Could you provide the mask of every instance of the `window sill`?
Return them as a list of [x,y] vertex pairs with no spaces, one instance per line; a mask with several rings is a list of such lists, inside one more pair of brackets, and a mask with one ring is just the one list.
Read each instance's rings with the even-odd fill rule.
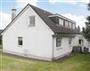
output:
[[18,47],[24,47],[22,45],[18,45]]
[[57,47],[56,50],[64,49],[62,47]]

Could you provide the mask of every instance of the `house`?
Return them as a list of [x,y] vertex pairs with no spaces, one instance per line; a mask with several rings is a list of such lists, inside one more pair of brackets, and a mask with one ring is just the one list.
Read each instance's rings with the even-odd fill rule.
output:
[[88,42],[86,38],[85,40],[85,37],[81,34],[79,34],[75,36],[72,40],[72,44],[71,45],[76,52],[78,52],[89,53],[90,51],[90,43],[89,40]]
[[2,44],[2,38],[1,34],[2,30],[0,28],[0,44]]
[[72,52],[72,48],[71,43],[72,43],[72,39],[74,39],[76,35],[80,34],[80,32],[78,28],[76,27],[76,23],[74,21],[63,16],[58,14],[54,14],[49,12],[36,7],[29,4],[27,4],[23,10],[17,15],[16,14],[16,9],[12,9],[12,20],[8,26],[4,29],[2,33],[3,45],[3,52],[8,53],[25,57],[37,59],[44,60],[53,61],[51,60],[56,60],[70,54]]
[[0,28],[0,35],[2,31]]

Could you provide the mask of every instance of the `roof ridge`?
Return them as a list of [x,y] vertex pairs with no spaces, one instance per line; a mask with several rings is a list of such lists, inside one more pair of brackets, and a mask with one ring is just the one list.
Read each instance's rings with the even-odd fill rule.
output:
[[50,14],[54,14],[51,12],[46,10],[35,6],[28,3],[31,7],[34,7],[39,9]]

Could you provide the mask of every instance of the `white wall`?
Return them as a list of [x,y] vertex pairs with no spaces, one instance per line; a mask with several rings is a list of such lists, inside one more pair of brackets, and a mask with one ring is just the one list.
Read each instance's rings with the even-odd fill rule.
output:
[[[84,35],[80,35],[78,34],[73,38],[72,42],[72,46],[82,46],[88,47],[88,41],[82,36]],[[82,39],[83,41],[84,42],[80,45],[79,43],[79,39]]]
[[90,42],[88,42],[88,43],[89,53],[90,51]]
[[[33,10],[30,6],[24,13],[23,11],[23,14],[19,17],[18,18],[13,24],[13,25],[10,26],[3,34],[3,43],[4,51],[14,53],[20,55],[25,55],[26,57],[26,54],[29,58],[29,56],[33,58],[35,57],[36,58],[50,60],[52,57],[52,39],[53,41],[52,36],[54,34],[53,32],[42,20]],[[35,27],[31,27],[27,26],[29,25],[29,16],[33,16],[31,15],[35,15],[35,21],[36,19],[35,23]],[[23,37],[23,46],[21,47],[18,46],[18,38],[19,36]]]
[[[85,39],[83,35],[79,34],[78,34],[73,38],[72,43],[72,48],[74,46],[81,46],[83,51],[84,49],[83,50],[84,47],[89,48],[89,53],[90,51],[90,43]],[[79,43],[79,39],[82,39],[83,41],[84,42],[80,45]]]
[[60,47],[56,47],[56,38],[54,38],[54,58],[57,59],[69,54],[72,52],[72,48],[69,43],[69,38],[67,37],[63,37],[61,41],[61,46]]
[[78,35],[78,34],[73,38],[72,39],[72,46],[82,46],[80,45],[79,44],[79,39],[82,39],[81,35]]

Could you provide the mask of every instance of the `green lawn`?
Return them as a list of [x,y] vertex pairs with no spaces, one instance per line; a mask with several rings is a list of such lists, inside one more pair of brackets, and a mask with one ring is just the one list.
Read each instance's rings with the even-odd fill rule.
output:
[[18,57],[7,55],[4,54],[0,56],[0,70],[3,71],[90,71],[90,54],[85,55],[87,54],[79,54],[73,55],[70,57],[62,61],[61,60],[50,62],[41,61],[29,59],[31,60],[28,59],[25,59]]

